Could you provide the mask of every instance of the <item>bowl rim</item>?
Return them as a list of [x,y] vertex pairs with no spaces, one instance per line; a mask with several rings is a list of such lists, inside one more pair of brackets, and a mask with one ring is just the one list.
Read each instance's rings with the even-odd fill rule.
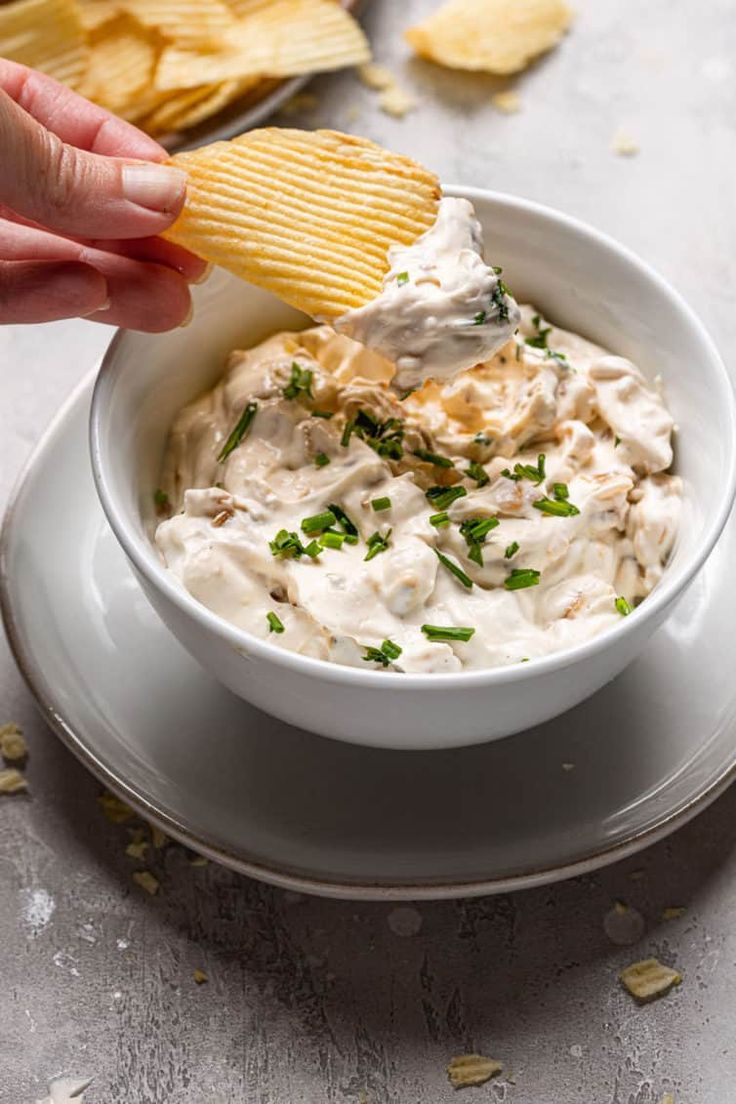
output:
[[117,330],[103,356],[93,390],[89,424],[89,445],[94,483],[102,508],[116,537],[135,569],[158,591],[182,613],[244,655],[264,660],[290,672],[348,686],[407,692],[421,688],[425,693],[524,682],[563,671],[581,660],[594,657],[630,635],[675,602],[708,558],[724,527],[736,496],[736,402],[730,377],[717,348],[701,320],[679,292],[635,252],[584,221],[532,200],[478,187],[446,185],[444,194],[495,204],[541,218],[585,238],[632,266],[684,316],[696,333],[712,369],[711,386],[719,386],[729,425],[726,472],[719,484],[718,507],[706,521],[704,539],[674,575],[666,570],[660,583],[632,613],[594,638],[522,664],[448,673],[401,673],[355,668],[293,652],[234,626],[196,600],[156,557],[154,546],[129,528],[123,508],[119,508],[106,475],[102,429],[109,401],[121,368],[119,353],[124,346],[127,331]]

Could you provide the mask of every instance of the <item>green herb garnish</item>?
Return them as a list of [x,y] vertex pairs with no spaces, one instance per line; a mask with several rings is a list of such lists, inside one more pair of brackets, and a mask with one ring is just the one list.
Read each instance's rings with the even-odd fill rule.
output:
[[268,543],[271,551],[274,556],[279,556],[283,558],[298,558],[306,551],[297,533],[282,529],[277,533],[275,538]]
[[480,311],[474,316],[472,325],[476,326],[485,323],[487,316],[487,311]]
[[481,464],[476,461],[471,461],[464,474],[475,481],[479,487],[489,484],[490,478]]
[[488,446],[492,443],[492,439],[488,435],[483,432],[477,432],[473,438],[473,443],[484,446]]
[[341,526],[345,533],[356,538],[359,536],[359,530],[341,507],[335,504],[328,504],[328,510],[332,512],[337,523]]
[[443,468],[452,468],[455,466],[452,460],[426,449],[415,449],[412,454],[416,456],[424,462]]
[[429,523],[436,528],[443,528],[449,526],[451,522],[448,512],[441,512],[430,515],[429,519]]
[[436,626],[428,624],[422,624],[421,630],[431,642],[452,641],[461,641],[466,642],[470,640],[476,631],[475,628],[465,627]]
[[331,462],[329,456],[323,452],[319,452],[315,457],[315,466],[319,468],[323,467],[327,465]]
[[334,416],[333,412],[314,409],[311,411],[311,415],[314,417],[326,420],[331,420]]
[[504,554],[504,558],[509,559],[513,557],[519,549],[519,544],[515,541],[506,547]]
[[170,500],[168,494],[160,488],[158,488],[154,491],[153,498],[157,513],[162,514],[170,511]]
[[350,439],[355,427],[354,419],[350,419],[346,421],[341,437],[341,445],[344,447],[349,447]]
[[621,438],[617,435],[615,435],[614,442],[614,448],[616,448],[620,445],[621,441]]
[[556,499],[560,501],[567,501],[569,498],[569,490],[567,484],[563,483],[557,483],[553,483],[553,494]]
[[312,534],[319,533],[329,528],[336,523],[337,518],[332,510],[328,509],[322,513],[308,517],[302,520],[301,525],[302,531],[306,534]]
[[363,409],[359,409],[354,417],[347,422],[341,440],[342,445],[348,447],[351,435],[355,433],[359,436],[383,458],[398,460],[403,457],[403,437],[404,433],[403,422],[399,419],[391,417],[382,422],[369,412]]
[[467,495],[467,489],[460,485],[455,485],[450,487],[434,486],[430,488],[425,492],[425,496],[430,502],[441,510],[445,509],[458,499]]
[[392,504],[390,498],[386,496],[375,499],[371,501],[372,509],[376,512],[382,512],[390,509]]
[[222,463],[241,442],[248,432],[257,412],[258,408],[256,402],[249,402],[246,406],[239,420],[227,439],[224,446],[217,459],[218,463]]
[[441,564],[464,586],[469,589],[473,587],[473,582],[469,577],[456,562],[435,548],[434,550]]
[[551,332],[551,327],[541,327],[541,319],[538,314],[532,317],[532,323],[537,332],[535,336],[525,339],[525,344],[529,346],[541,349],[548,349],[548,336]]
[[340,550],[346,539],[346,535],[332,530],[327,530],[320,535],[319,544],[324,548]]
[[274,612],[267,612],[266,618],[270,628],[269,627],[269,632],[282,633],[286,630],[282,622]]
[[555,498],[543,497],[533,502],[533,507],[542,513],[550,516],[563,517],[569,517],[579,515],[580,511],[578,507],[567,501],[562,500]]
[[499,321],[506,322],[509,320],[509,308],[505,297],[512,295],[506,284],[500,278],[491,296],[491,304],[496,307],[498,314]]
[[390,528],[384,536],[377,531],[367,539],[368,551],[363,561],[369,561],[379,554],[387,550],[389,546],[389,542],[392,531]]
[[500,266],[494,265],[490,267],[492,267],[492,271],[497,275],[501,275],[504,269]]
[[407,271],[397,274],[396,281],[398,286],[403,286],[409,282],[409,275]]
[[520,569],[512,569],[511,574],[504,580],[504,587],[508,590],[515,590],[528,588],[539,584],[541,575],[540,571],[529,568],[524,568]]
[[615,607],[618,613],[624,616],[628,616],[633,611],[633,607],[629,603],[624,597],[620,596],[615,599]]
[[311,558],[314,559],[320,554],[321,548],[320,544],[314,539],[304,548],[304,553]]
[[291,366],[291,376],[289,381],[282,393],[285,399],[292,400],[303,397],[308,398],[313,398],[311,387],[313,378],[313,370],[303,368],[294,360]]
[[460,524],[460,531],[465,539],[468,546],[468,557],[479,566],[483,566],[482,550],[481,546],[485,541],[487,534],[498,526],[499,522],[496,517],[489,518],[467,518]]
[[375,662],[380,664],[384,667],[388,667],[390,662],[394,661],[399,658],[402,653],[402,649],[399,645],[386,638],[379,648],[369,647],[365,648],[366,653],[363,659],[368,662]]
[[527,479],[538,485],[545,479],[545,454],[539,454],[538,459],[537,466],[529,464],[515,463],[513,473],[507,468],[502,470],[501,475],[514,481],[518,481],[522,479]]

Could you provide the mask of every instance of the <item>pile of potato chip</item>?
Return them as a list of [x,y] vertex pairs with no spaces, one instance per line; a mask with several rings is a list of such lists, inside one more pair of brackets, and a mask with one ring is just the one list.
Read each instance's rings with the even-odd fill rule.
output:
[[15,0],[0,7],[0,55],[48,73],[94,101],[155,135],[184,131],[209,118],[234,101],[255,102],[285,78],[364,63],[370,59],[370,48],[362,29],[338,0]]

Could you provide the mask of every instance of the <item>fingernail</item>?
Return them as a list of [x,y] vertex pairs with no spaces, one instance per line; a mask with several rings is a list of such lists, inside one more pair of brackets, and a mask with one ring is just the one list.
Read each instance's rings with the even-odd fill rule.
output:
[[194,306],[193,302],[190,302],[189,309],[186,316],[183,321],[179,324],[179,328],[184,328],[188,326],[191,322],[193,317],[194,310]]
[[122,169],[122,189],[124,198],[131,202],[148,209],[164,213],[173,210],[180,201],[186,186],[186,174],[177,169],[153,163],[142,162],[124,165]]
[[214,267],[213,263],[208,263],[202,273],[199,277],[190,282],[194,285],[200,285],[206,282],[211,275]]
[[80,317],[90,317],[99,313],[104,312],[109,310],[111,306],[111,299],[109,296],[104,303],[101,305],[95,308],[91,311],[87,312]]

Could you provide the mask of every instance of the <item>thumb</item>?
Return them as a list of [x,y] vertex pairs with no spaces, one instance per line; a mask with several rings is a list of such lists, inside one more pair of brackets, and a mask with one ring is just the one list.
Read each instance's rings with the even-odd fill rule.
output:
[[172,224],[183,204],[186,186],[186,175],[175,169],[152,162],[123,160],[90,153],[66,144],[40,124],[0,89],[0,202],[22,216],[58,232],[85,237],[134,238],[156,235]]

